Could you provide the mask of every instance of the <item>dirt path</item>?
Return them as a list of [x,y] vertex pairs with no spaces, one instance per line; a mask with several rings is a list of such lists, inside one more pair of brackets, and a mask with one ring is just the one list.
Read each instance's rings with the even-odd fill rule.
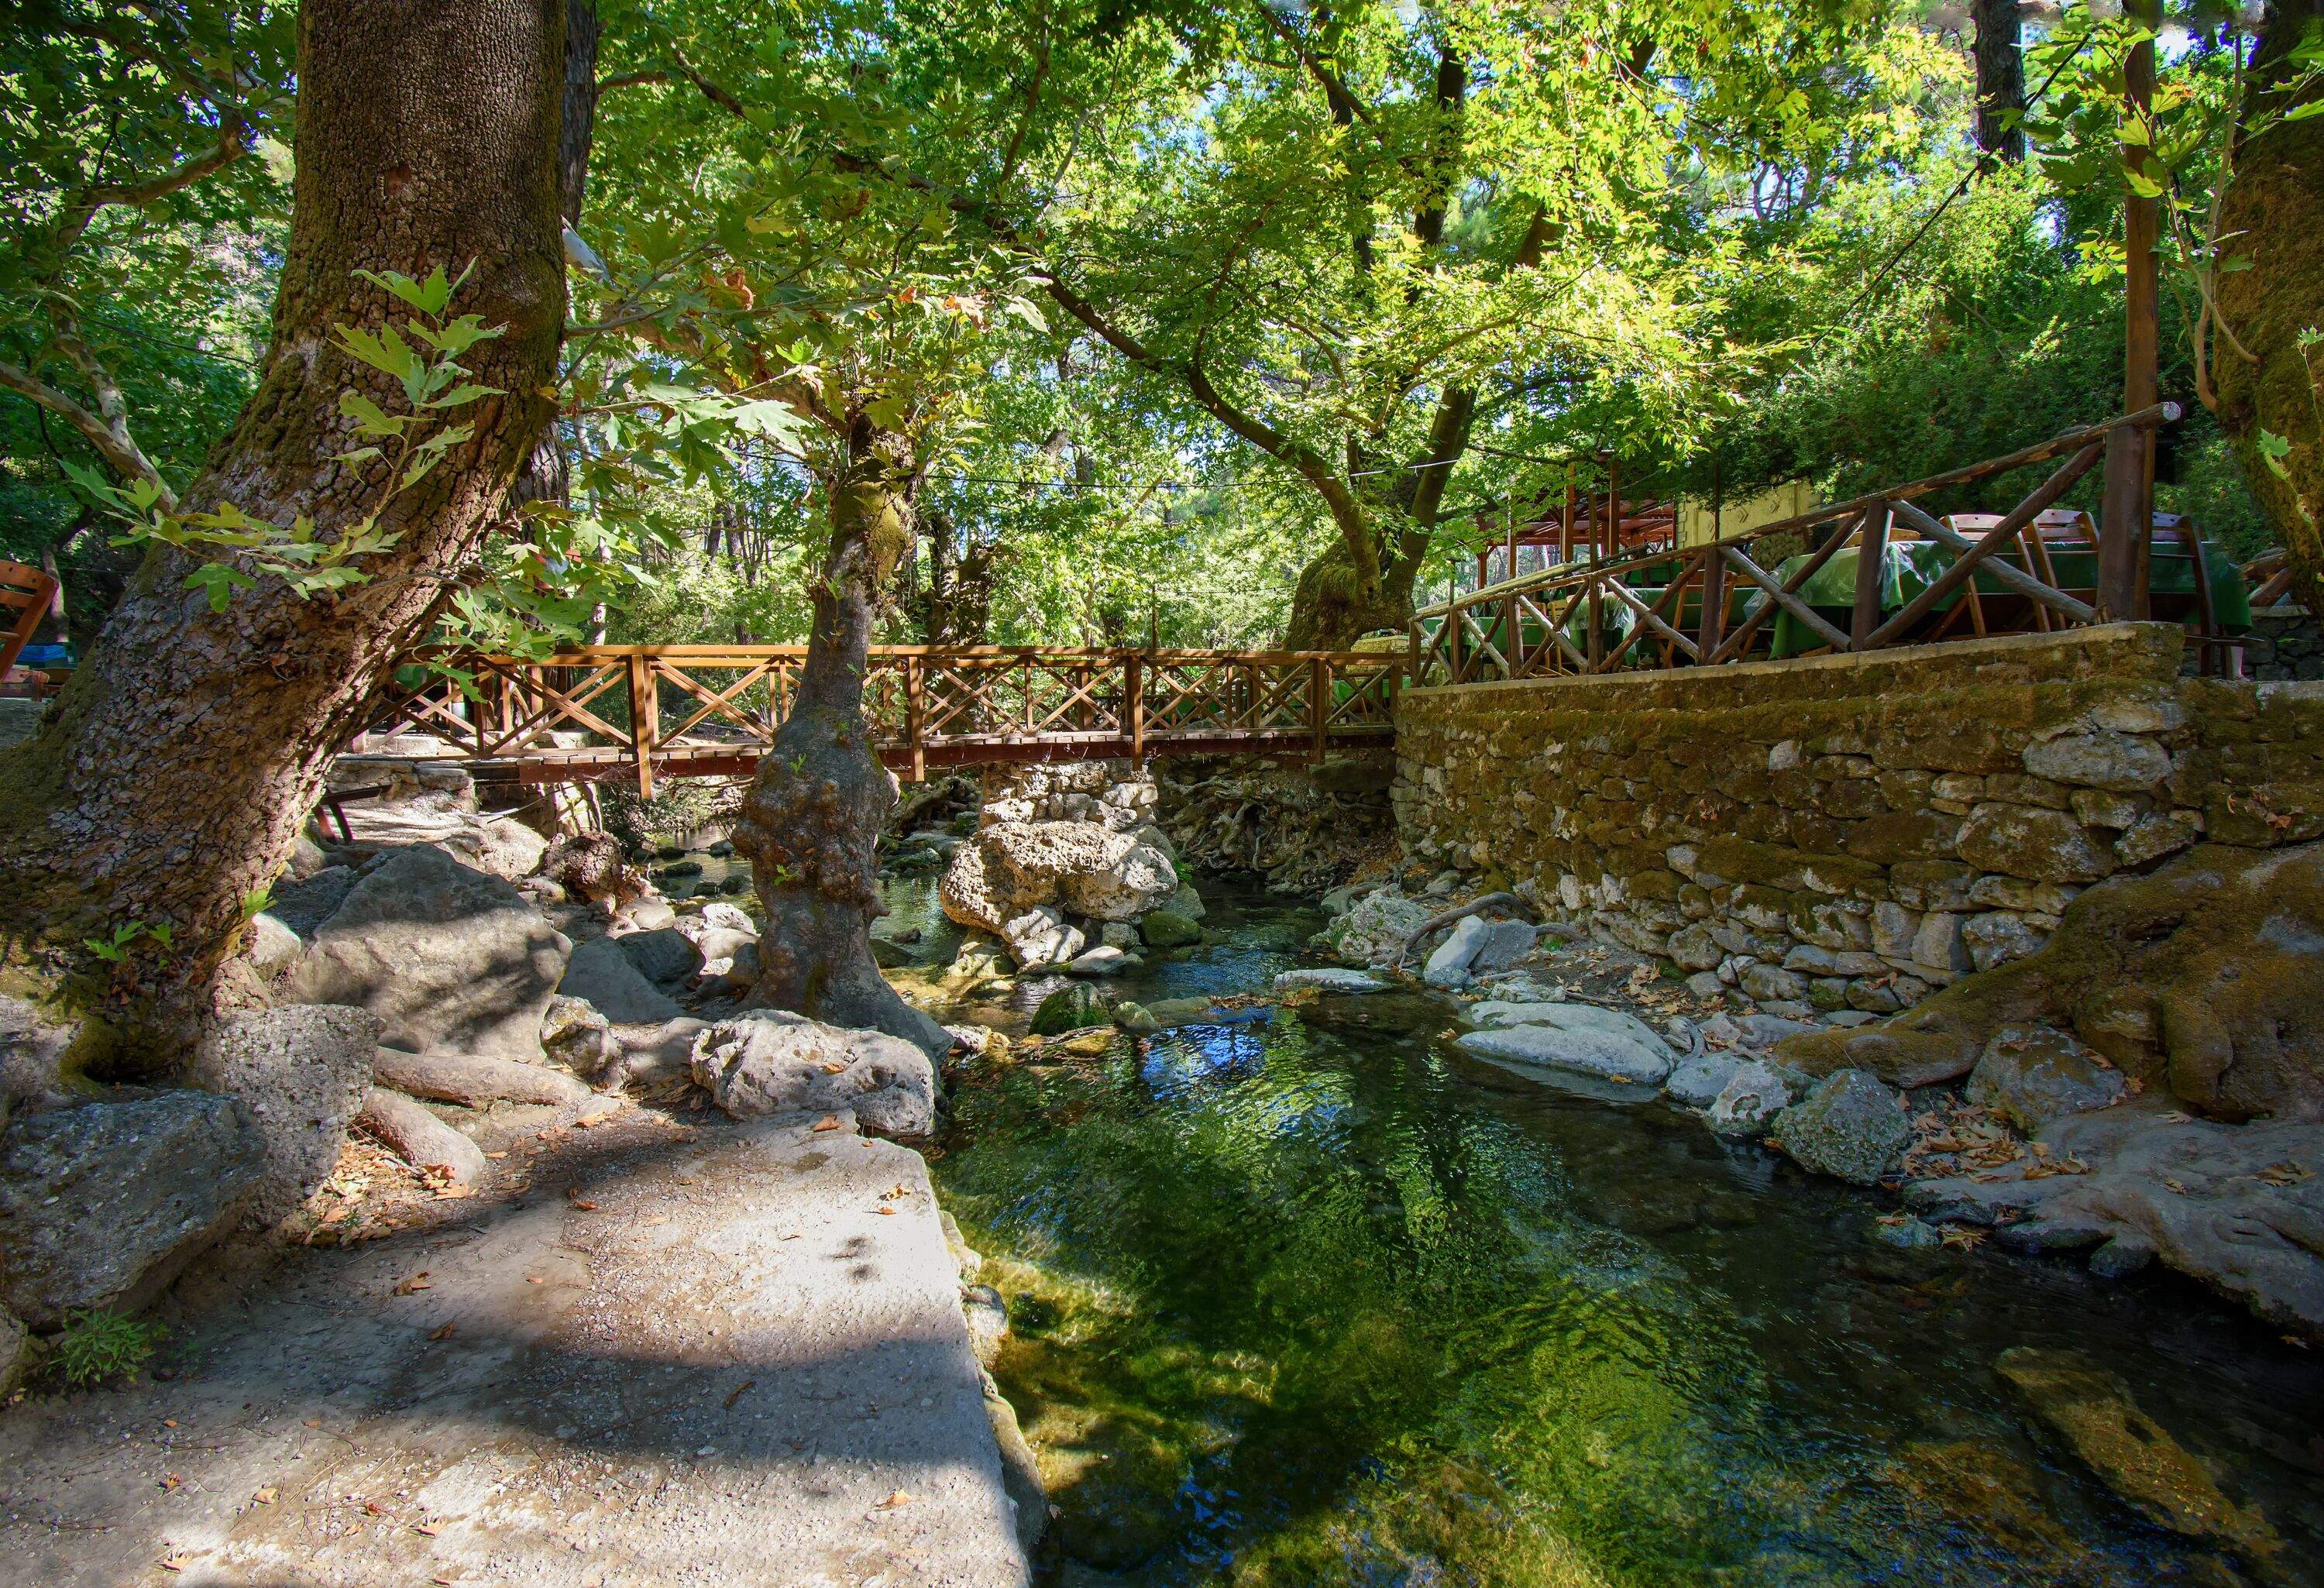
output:
[[694,1125],[634,1108],[599,1130],[560,1133],[530,1162],[530,1186],[447,1205],[456,1223],[299,1258],[234,1298],[197,1305],[179,1326],[186,1362],[176,1378],[107,1392],[37,1396],[0,1417],[0,1584],[258,1588],[501,1584],[1007,1588],[1027,1574],[925,1164],[909,1150],[801,1120]]

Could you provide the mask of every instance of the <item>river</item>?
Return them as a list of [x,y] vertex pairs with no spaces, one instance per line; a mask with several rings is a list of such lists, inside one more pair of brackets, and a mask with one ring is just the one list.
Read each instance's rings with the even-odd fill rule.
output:
[[[1009,1304],[1013,1329],[994,1371],[1043,1461],[1066,1584],[1402,1585],[2201,1583],[2324,1581],[2324,1363],[2172,1276],[2104,1286],[2070,1261],[1979,1250],[1898,1251],[1877,1239],[1882,1198],[1804,1176],[1767,1150],[1723,1141],[1670,1104],[1539,1085],[1467,1059],[1438,1039],[1443,1018],[1417,998],[1342,999],[1256,1025],[1189,1027],[1074,1061],[980,1067],[961,1085],[935,1163],[940,1191]],[[2218,1547],[2150,1527],[2071,1455],[2044,1442],[1992,1364],[2015,1345],[2070,1349],[2119,1377],[2140,1405],[2283,1537],[2286,1547],[2254,1577]],[[1303,902],[1206,883],[1216,941],[1125,978],[1120,992],[1142,999],[1262,990],[1323,921]],[[892,882],[883,935],[918,925],[924,953],[943,955],[947,936],[927,879]],[[1015,1027],[1048,982],[1034,982],[986,1020]]]

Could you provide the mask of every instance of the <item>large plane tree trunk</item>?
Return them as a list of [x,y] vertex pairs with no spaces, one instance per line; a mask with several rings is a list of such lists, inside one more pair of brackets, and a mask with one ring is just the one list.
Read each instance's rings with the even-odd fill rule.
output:
[[[2312,611],[2324,612],[2324,344],[2302,346],[2302,333],[2324,330],[2324,115],[2278,123],[2255,137],[2238,133],[2233,179],[2219,208],[2219,235],[2236,239],[2227,251],[2249,255],[2252,268],[2221,274],[2217,294],[2222,321],[2256,360],[2247,359],[2222,336],[2215,341],[2218,414],[2293,571],[2295,594]],[[2278,115],[2290,108],[2278,87],[2297,79],[2302,68],[2289,57],[2306,30],[2324,15],[2324,0],[2278,0],[2271,5],[2252,69],[2251,106]],[[2263,434],[2287,441],[2290,450],[2271,462]],[[2304,98],[2313,103],[2324,91],[2310,87]]]
[[1418,558],[1387,562],[1377,583],[1367,585],[1350,556],[1344,540],[1336,540],[1304,567],[1296,586],[1285,638],[1286,649],[1343,651],[1366,633],[1383,629],[1403,631],[1414,610],[1413,586],[1420,566]]
[[934,1020],[906,1004],[882,977],[871,955],[867,928],[881,911],[873,852],[896,800],[893,782],[872,744],[862,711],[864,673],[881,594],[913,543],[908,445],[859,419],[848,437],[846,467],[829,493],[830,546],[813,595],[814,622],[793,704],[748,792],[733,841],[752,863],[756,890],[767,914],[752,1004],[794,1011],[831,1024],[882,1030],[914,1040],[939,1057],[950,1041]]
[[[392,550],[364,559],[364,582],[305,601],[266,575],[216,614],[185,584],[194,559],[165,548],[148,556],[42,735],[0,758],[0,885],[8,959],[59,973],[88,1008],[99,1072],[131,1073],[165,1064],[210,1012],[242,997],[235,955],[248,908],[281,870],[336,751],[472,560],[521,462],[548,418],[564,304],[557,161],[563,69],[564,0],[307,0],[300,23],[298,165],[291,229],[261,385],[186,497],[190,511],[231,502],[256,518],[284,524],[303,512],[331,535],[381,499],[380,465],[337,461],[355,446],[338,400],[351,389],[401,412],[394,384],[334,347],[335,325],[379,326],[401,308],[355,271],[474,271],[453,307],[506,328],[463,358],[477,382],[500,390],[460,411],[475,433],[418,485],[390,499],[380,525],[401,535]],[[78,952],[82,938],[143,925],[115,963]]]

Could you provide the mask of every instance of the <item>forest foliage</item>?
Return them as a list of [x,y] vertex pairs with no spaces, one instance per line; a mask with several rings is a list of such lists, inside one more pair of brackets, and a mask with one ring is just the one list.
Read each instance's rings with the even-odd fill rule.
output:
[[[2136,21],[2079,3],[2024,27],[2026,160],[1979,149],[1969,23],[1959,9],[1881,0],[1362,4],[975,0],[597,0],[588,180],[568,245],[574,303],[562,365],[563,489],[525,504],[445,614],[447,633],[535,647],[576,638],[798,640],[831,480],[867,426],[901,461],[923,534],[884,622],[889,638],[1228,644],[1280,636],[1304,578],[1437,586],[1476,545],[1609,454],[1640,488],[1729,495],[1789,477],[1841,493],[1987,457],[2119,409],[2122,261],[2122,67]],[[154,523],[247,396],[267,328],[297,148],[290,7],[246,0],[59,1],[26,10],[0,49],[0,554],[59,566],[86,636]],[[2235,15],[2201,5],[2170,11],[2155,112],[2135,127],[2166,192],[2164,391],[2190,412],[2166,445],[2160,498],[2246,551],[2269,532],[2203,397],[2220,339],[2211,293],[2235,250],[2209,233],[2251,41]]]

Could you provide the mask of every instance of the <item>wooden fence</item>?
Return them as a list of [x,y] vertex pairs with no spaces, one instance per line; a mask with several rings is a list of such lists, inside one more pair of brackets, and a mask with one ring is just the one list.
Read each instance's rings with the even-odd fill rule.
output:
[[[1387,741],[1405,660],[1399,653],[891,646],[872,648],[864,677],[864,715],[882,759],[918,780],[930,764],[1127,758],[1178,753],[1249,752],[1320,759],[1332,745]],[[416,658],[372,731],[437,734],[484,775],[521,781],[561,781],[633,770],[641,795],[650,798],[657,776],[747,774],[769,748],[796,692],[805,646],[597,646],[531,660],[466,653]]]
[[[1553,568],[1460,596],[1416,613],[1408,631],[1407,673],[1414,681],[1448,682],[1737,662],[1757,655],[1850,652],[1999,632],[2040,631],[2148,615],[2150,537],[2128,532],[2115,476],[2140,468],[2150,431],[2180,415],[2176,404],[2165,403],[2003,456],[1688,548]],[[2058,465],[2006,513],[1936,519],[1914,500],[2044,463]],[[2079,531],[2084,545],[2069,544],[2086,518],[2051,511],[2103,458],[2107,459],[2107,524]],[[2181,531],[2195,570],[2188,597],[2202,639],[2218,638],[2202,545],[2190,525]],[[1844,555],[1854,560],[1844,608],[1809,599],[1811,583]],[[2061,560],[2090,576],[2086,581],[2060,573]]]

